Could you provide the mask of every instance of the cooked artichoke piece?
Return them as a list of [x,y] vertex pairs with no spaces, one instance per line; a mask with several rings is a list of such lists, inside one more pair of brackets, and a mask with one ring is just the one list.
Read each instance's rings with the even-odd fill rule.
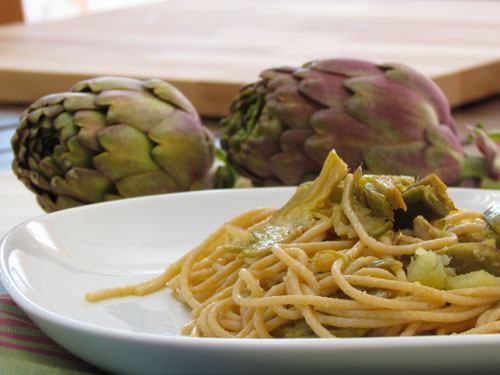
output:
[[374,237],[378,237],[385,233],[393,228],[392,222],[388,219],[384,217],[374,215],[374,212],[369,208],[365,206],[360,203],[355,199],[352,204],[355,211],[366,232],[370,235]]
[[448,256],[450,260],[449,266],[455,269],[456,273],[459,275],[474,271],[484,270],[495,276],[500,276],[500,251],[483,243],[458,243],[436,253]]
[[483,214],[485,220],[496,234],[500,236],[500,202],[496,202],[487,209]]
[[317,336],[311,329],[307,324],[303,318],[294,322],[293,324],[278,329],[272,334],[276,337],[287,338],[317,338]]
[[386,258],[376,260],[369,265],[370,268],[379,268],[391,271],[395,271],[402,268],[403,264],[399,261],[393,258],[389,257],[384,257]]
[[247,244],[249,242],[250,238],[250,232],[244,229],[235,226],[233,225],[227,224],[224,226],[227,238],[227,242],[230,243],[235,246],[243,246]]
[[383,182],[387,181],[391,184],[397,189],[402,192],[406,190],[415,183],[415,179],[413,176],[401,175],[373,175],[367,174],[364,176],[370,177],[374,177],[379,182],[383,181]]
[[362,337],[366,335],[370,330],[371,329],[361,328],[334,328],[329,331],[336,337],[343,338],[347,338]]
[[[429,220],[434,220],[446,216],[448,212],[448,210],[445,203],[439,199],[439,197],[431,186],[422,185],[411,188],[403,194],[403,198],[407,203],[408,211],[402,214],[405,222],[411,223],[416,216],[421,215]],[[398,224],[400,221],[400,215],[398,215],[397,220]]]
[[406,206],[403,200],[400,188],[404,186],[408,179],[413,180],[411,177],[403,176],[401,180],[396,179],[395,176],[385,176],[363,175],[359,167],[354,173],[353,180],[355,188],[356,196],[361,202],[372,209],[376,215],[393,221],[394,217],[394,210],[399,209],[406,210]]
[[272,245],[282,242],[289,242],[311,227],[317,222],[314,213],[325,209],[325,207],[331,205],[331,198],[340,181],[345,177],[348,171],[347,165],[340,158],[333,149],[328,155],[321,172],[317,179],[311,182],[300,185],[291,199],[265,222],[251,231],[247,248],[240,255],[243,257],[254,257],[268,254]]
[[370,183],[366,183],[360,187],[364,193],[361,199],[379,216],[392,220],[394,215],[393,210],[387,196],[377,191],[376,186]]
[[371,295],[381,298],[393,298],[395,295],[395,293],[388,290],[381,289],[375,288],[369,288],[365,290],[365,292]]
[[426,251],[423,249],[418,249],[415,256],[412,259],[407,269],[407,275],[408,281],[415,282],[419,282],[423,285],[440,289],[445,289],[448,274],[446,267],[449,261],[448,257],[445,255],[441,255],[431,251]]
[[343,210],[340,205],[334,205],[332,212],[332,218],[333,228],[336,235],[342,238],[353,238],[358,237],[354,229],[345,215]]
[[421,242],[421,239],[399,232],[398,233],[395,237],[395,244],[400,245],[413,244],[419,242]]
[[419,215],[413,221],[413,231],[415,236],[421,239],[426,240],[430,240],[438,238],[444,237],[448,234],[446,232],[435,227],[426,220],[423,216]]
[[479,270],[460,275],[448,277],[446,285],[446,289],[460,289],[465,288],[488,287],[500,287],[500,278],[493,275],[483,270]]
[[488,208],[483,214],[484,219],[488,223],[488,227],[486,231],[486,237],[494,242],[497,249],[500,249],[500,202],[496,202]]
[[332,203],[336,204],[340,204],[342,199],[343,193],[343,182],[341,182],[338,186],[333,192],[333,193],[331,197]]
[[[275,337],[292,338],[316,338],[318,337],[307,324],[304,319],[301,319],[296,321],[291,325],[276,330],[273,334]],[[365,335],[370,330],[365,328],[329,328],[330,332],[335,336],[340,338],[357,337],[361,337]]]
[[341,252],[333,250],[324,250],[318,252],[313,256],[311,260],[314,267],[317,272],[329,272],[334,261],[338,259],[343,259],[347,261],[348,259],[347,255]]
[[398,176],[376,175],[364,175],[363,178],[368,182],[376,186],[377,190],[385,195],[394,209],[400,208],[405,210],[406,206],[402,197],[401,193],[411,186],[414,182],[414,178],[410,176]]
[[483,233],[484,243],[488,244],[493,247],[494,247],[499,250],[500,250],[500,235],[493,231],[493,229],[489,225],[484,229]]
[[393,210],[386,196],[377,190],[377,187],[362,176],[362,171],[360,167],[353,173],[353,182],[355,197],[364,205],[373,210],[376,215],[392,220],[393,216]]
[[[353,179],[354,193],[352,205],[365,229],[371,236],[377,237],[384,233],[388,230],[392,229],[392,223],[394,207],[392,207],[390,202],[386,195],[379,191],[376,185],[373,182],[375,177],[366,179],[362,174],[361,168],[358,168],[353,175]],[[397,190],[394,186],[392,190]]]
[[452,200],[448,197],[446,185],[441,181],[437,175],[431,174],[416,183],[406,190],[402,195],[404,201],[407,207],[406,212],[400,209],[395,212],[395,223],[400,228],[410,228],[413,222],[414,218],[420,215],[429,221],[435,220],[446,216],[452,210],[456,209]]

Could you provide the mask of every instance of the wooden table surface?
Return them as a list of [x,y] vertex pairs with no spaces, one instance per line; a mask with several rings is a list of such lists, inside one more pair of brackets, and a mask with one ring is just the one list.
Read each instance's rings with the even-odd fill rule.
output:
[[318,0],[172,0],[143,6],[43,24],[4,26],[0,30],[0,101],[29,102],[44,94],[68,89],[75,81],[86,77],[106,74],[166,78],[183,90],[203,115],[219,116],[225,113],[229,102],[242,84],[255,80],[261,69],[279,65],[299,65],[311,59],[343,56],[363,58],[379,62],[388,61],[406,63],[433,77],[444,90],[452,104],[456,105],[486,97],[500,91],[500,2],[490,1],[340,1]]

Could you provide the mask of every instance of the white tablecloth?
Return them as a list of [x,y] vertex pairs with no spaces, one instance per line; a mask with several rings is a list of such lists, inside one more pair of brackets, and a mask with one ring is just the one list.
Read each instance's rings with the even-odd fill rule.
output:
[[45,212],[38,206],[34,193],[28,190],[16,177],[10,170],[0,172],[0,238],[3,238],[8,231],[25,220],[41,215]]
[[[9,230],[26,220],[40,215],[44,213],[42,209],[38,205],[34,194],[25,187],[15,176],[10,170],[0,172],[0,238],[3,238]],[[4,292],[3,287],[0,282],[0,294]]]

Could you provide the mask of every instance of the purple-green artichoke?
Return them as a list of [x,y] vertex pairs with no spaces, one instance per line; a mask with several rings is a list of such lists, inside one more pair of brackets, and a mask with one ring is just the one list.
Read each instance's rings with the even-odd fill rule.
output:
[[353,170],[362,164],[365,172],[375,174],[401,174],[419,176],[435,173],[448,184],[458,184],[474,178],[495,177],[491,165],[485,158],[474,158],[472,168],[460,142],[446,97],[434,82],[409,67],[396,64],[376,64],[364,61],[348,59],[331,59],[307,63],[301,68],[278,68],[264,71],[259,81],[241,88],[239,97],[232,103],[229,116],[222,121],[222,144],[231,162],[239,173],[248,177],[257,185],[294,185],[316,177],[329,150],[335,149]]
[[74,206],[122,198],[211,187],[212,183],[209,172],[214,160],[214,150],[212,138],[207,129],[203,127],[196,111],[184,95],[171,85],[158,79],[143,81],[129,78],[101,77],[79,82],[68,92],[49,95],[36,100],[22,115],[19,127],[12,139],[14,155],[13,170],[20,180],[36,194],[39,203],[47,212]]

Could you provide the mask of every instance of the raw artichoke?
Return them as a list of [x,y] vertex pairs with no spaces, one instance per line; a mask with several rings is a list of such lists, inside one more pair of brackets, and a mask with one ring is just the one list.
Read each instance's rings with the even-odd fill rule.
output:
[[85,204],[122,198],[211,187],[209,172],[214,160],[213,142],[209,132],[202,125],[194,107],[174,86],[157,79],[143,81],[129,78],[101,77],[79,82],[68,92],[45,96],[34,102],[22,115],[19,127],[12,139],[14,155],[13,170],[20,180],[36,194],[39,203],[47,212]]
[[229,116],[222,121],[222,144],[228,154],[229,159],[239,173],[252,179],[255,185],[295,185],[315,177],[329,151],[334,148],[353,170],[361,164],[368,174],[401,174],[419,176],[435,173],[447,184],[457,184],[483,177],[497,178],[498,162],[495,171],[490,143],[488,161],[483,157],[467,158],[459,139],[446,97],[434,82],[410,68],[402,65],[390,64],[377,65],[366,61],[343,59],[331,59],[307,63],[301,68],[278,68],[264,71],[259,81],[242,88],[239,97],[232,103]]

